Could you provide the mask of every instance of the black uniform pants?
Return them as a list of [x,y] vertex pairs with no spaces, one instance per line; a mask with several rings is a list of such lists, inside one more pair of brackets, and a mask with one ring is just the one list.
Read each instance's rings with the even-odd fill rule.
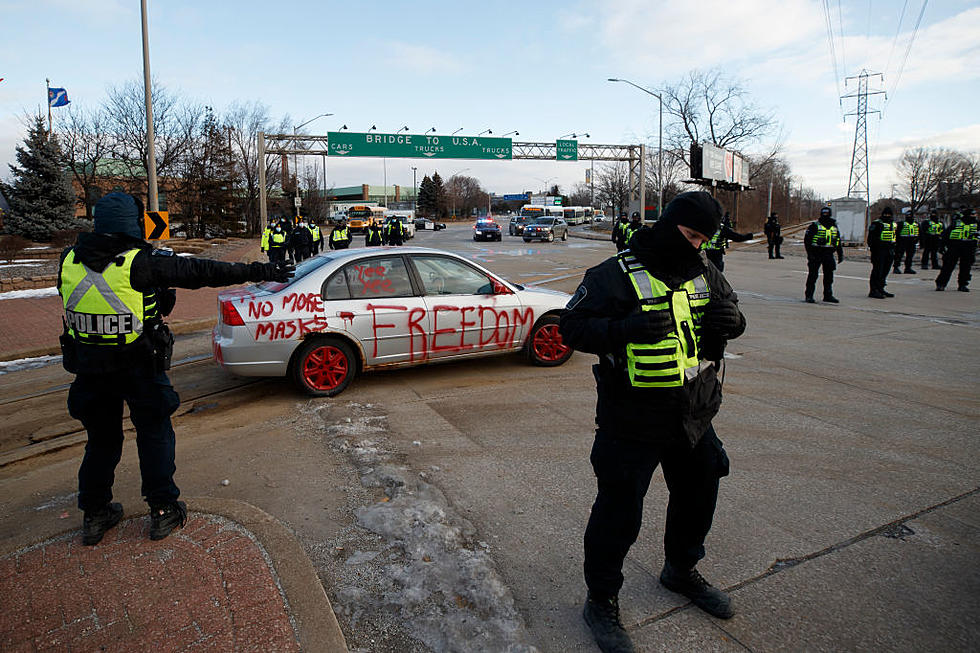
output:
[[951,278],[953,270],[959,265],[958,282],[959,287],[967,287],[972,277],[971,270],[975,260],[976,247],[971,244],[969,246],[949,245],[943,257],[942,269],[936,279],[937,286],[945,287]]
[[808,274],[805,287],[805,296],[812,298],[815,290],[817,278],[822,266],[823,272],[823,284],[824,298],[830,297],[834,294],[832,290],[834,273],[836,266],[833,251],[827,253],[808,257]]
[[271,262],[284,261],[286,257],[286,248],[281,246],[274,246],[269,248],[268,253],[270,263]]
[[780,256],[780,246],[782,241],[782,237],[778,235],[771,235],[767,237],[768,258],[776,258]]
[[180,492],[173,479],[175,471],[175,437],[170,418],[179,406],[179,398],[165,373],[118,372],[107,374],[78,374],[70,387],[67,403],[70,415],[81,421],[87,432],[88,439],[78,475],[79,487],[78,507],[83,510],[99,510],[111,501],[115,468],[121,457],[123,442],[123,402],[129,405],[131,419],[137,434],[136,440],[142,481],[141,493],[150,506],[161,506],[176,501]]
[[894,255],[891,247],[881,247],[870,253],[870,257],[872,266],[870,278],[870,292],[883,292],[886,285],[886,280],[891,267]]
[[934,236],[928,236],[922,239],[921,253],[922,251],[921,266],[922,269],[929,269],[931,261],[932,269],[940,269],[938,257],[938,252],[940,241],[938,237]]
[[904,270],[906,273],[912,271],[913,267],[914,257],[917,242],[915,238],[900,238],[897,239],[895,248],[894,271],[899,272],[902,265],[903,258],[905,259]]
[[714,264],[719,271],[724,271],[724,251],[720,249],[705,249],[705,254],[709,261]]
[[611,434],[598,432],[591,453],[591,462],[596,476],[598,489],[584,537],[584,571],[587,587],[593,595],[602,598],[616,596],[623,584],[622,568],[626,555],[638,536],[641,525],[644,499],[656,466],[662,465],[669,496],[664,534],[665,557],[672,565],[682,569],[692,568],[705,556],[704,541],[713,521],[720,478],[729,473],[728,456],[711,425],[693,450],[684,443],[671,446],[617,439]]

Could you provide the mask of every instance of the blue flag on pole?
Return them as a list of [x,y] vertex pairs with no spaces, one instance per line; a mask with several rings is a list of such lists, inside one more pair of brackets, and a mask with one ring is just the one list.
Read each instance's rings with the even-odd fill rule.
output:
[[66,106],[70,102],[68,98],[66,89],[62,88],[48,88],[48,99],[50,107]]

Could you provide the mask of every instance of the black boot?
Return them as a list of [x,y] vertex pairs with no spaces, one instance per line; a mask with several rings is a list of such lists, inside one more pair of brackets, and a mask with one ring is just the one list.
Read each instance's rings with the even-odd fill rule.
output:
[[824,302],[837,304],[839,301],[837,298],[831,295],[826,295],[822,298]]
[[186,521],[187,511],[185,502],[177,501],[172,503],[160,506],[152,507],[150,511],[151,521],[150,540],[160,540],[166,538],[171,532],[177,528],[182,528]]
[[894,294],[884,290],[881,291],[885,298],[891,298],[895,296]]
[[959,286],[958,286],[957,290],[961,292],[970,292],[969,287],[965,285],[961,285]]
[[621,622],[617,597],[601,600],[594,599],[590,594],[587,598],[583,611],[583,618],[589,627],[598,646],[605,653],[634,653],[634,648],[632,642]]
[[675,569],[668,561],[664,567],[660,576],[660,581],[667,589],[682,594],[703,610],[716,617],[726,619],[731,618],[734,614],[730,597],[724,592],[710,585],[695,568],[684,570]]
[[102,509],[97,511],[86,511],[83,520],[83,544],[89,546],[98,544],[102,539],[105,533],[116,525],[120,520],[123,514],[123,506],[119,503],[110,503]]
[[868,297],[878,299],[884,299],[885,297],[884,293],[879,290],[870,291]]
[[805,298],[805,302],[808,303],[815,303],[813,296],[809,295],[808,294]]

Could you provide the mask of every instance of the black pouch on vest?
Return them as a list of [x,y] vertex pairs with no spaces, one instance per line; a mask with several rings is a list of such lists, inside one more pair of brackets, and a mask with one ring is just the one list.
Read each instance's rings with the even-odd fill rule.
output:
[[153,349],[153,355],[154,367],[156,372],[164,372],[170,369],[172,358],[174,342],[174,337],[166,324],[162,322],[157,322],[150,328],[149,339]]
[[63,334],[59,335],[59,340],[62,357],[63,368],[68,372],[74,374],[78,373],[78,360],[75,340],[70,336],[66,325],[63,320]]

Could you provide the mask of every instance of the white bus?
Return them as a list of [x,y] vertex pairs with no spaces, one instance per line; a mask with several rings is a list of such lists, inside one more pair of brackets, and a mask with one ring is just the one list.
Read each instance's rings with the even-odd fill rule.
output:
[[586,212],[585,207],[577,206],[569,206],[563,208],[563,216],[567,224],[571,226],[586,223]]

